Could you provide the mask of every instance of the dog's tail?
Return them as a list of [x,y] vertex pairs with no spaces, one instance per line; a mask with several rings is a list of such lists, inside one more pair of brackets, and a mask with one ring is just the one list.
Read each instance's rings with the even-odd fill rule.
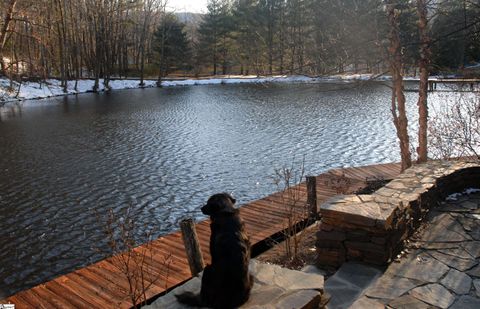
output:
[[198,294],[197,294],[190,292],[183,292],[185,293],[175,295],[175,296],[179,302],[185,304],[189,306],[193,306],[200,307],[202,306],[201,296]]

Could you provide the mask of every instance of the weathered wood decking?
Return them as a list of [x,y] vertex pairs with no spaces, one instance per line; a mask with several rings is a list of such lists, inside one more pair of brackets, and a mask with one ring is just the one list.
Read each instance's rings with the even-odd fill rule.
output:
[[[127,295],[128,285],[127,280],[109,258],[32,288],[18,293],[6,299],[0,301],[0,303],[13,303],[17,308],[129,308],[131,304]],[[191,277],[180,231],[170,234],[159,238],[152,243],[154,255],[149,268],[159,279],[147,292],[147,298],[151,298],[184,281]],[[284,207],[281,193],[275,193],[264,198],[245,204],[240,208],[240,212],[253,245],[257,245],[285,229],[285,221],[288,213]],[[345,184],[353,190],[364,187],[366,178],[375,177],[390,179],[398,175],[400,170],[399,164],[391,163],[341,169],[335,169],[317,176],[317,200],[319,204],[338,194],[338,186]],[[209,220],[198,222],[196,227],[206,264],[210,259],[208,251],[210,233]],[[306,201],[306,184],[302,183],[296,187],[300,193],[300,199]],[[172,261],[167,275],[164,265],[164,258],[166,254],[171,254]]]

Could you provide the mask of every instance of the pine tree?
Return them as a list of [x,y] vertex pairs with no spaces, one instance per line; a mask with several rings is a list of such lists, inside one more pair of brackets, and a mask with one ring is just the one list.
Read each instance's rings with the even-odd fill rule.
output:
[[159,59],[159,81],[174,69],[185,68],[190,51],[187,37],[184,31],[184,24],[180,23],[175,15],[171,14],[167,14],[154,34],[154,47]]
[[226,74],[232,42],[231,41],[231,33],[233,25],[233,17],[231,13],[231,5],[229,0],[209,0],[207,4],[208,11],[199,27],[199,48],[200,46],[199,56],[205,63],[213,65],[213,75],[218,74],[218,67],[221,62],[222,68],[222,73]]

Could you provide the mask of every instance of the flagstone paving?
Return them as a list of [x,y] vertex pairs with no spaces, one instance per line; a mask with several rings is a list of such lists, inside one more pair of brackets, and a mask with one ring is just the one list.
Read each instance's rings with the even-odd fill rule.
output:
[[[415,233],[404,251],[402,256],[397,258],[387,269],[350,307],[355,308],[361,308],[367,306],[373,308],[458,308],[467,309],[480,308],[480,240],[480,196],[480,192],[468,190],[468,193],[452,195],[429,213],[427,221],[421,229]],[[326,286],[330,285],[327,279]]]

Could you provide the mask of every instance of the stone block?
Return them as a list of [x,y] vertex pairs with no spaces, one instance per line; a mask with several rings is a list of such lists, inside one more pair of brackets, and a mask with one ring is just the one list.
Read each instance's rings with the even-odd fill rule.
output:
[[324,280],[322,275],[316,274],[309,274],[299,271],[292,270],[280,267],[280,266],[262,263],[253,261],[250,266],[250,270],[255,279],[255,283],[259,283],[261,285],[273,285],[288,290],[293,290],[312,289],[320,291],[323,291],[324,285]]
[[264,288],[252,290],[249,300],[246,305],[253,308],[259,307],[263,307],[273,303],[280,298],[283,293],[285,292],[282,288],[273,286],[269,286]]
[[389,307],[395,309],[430,309],[431,305],[425,303],[409,295],[405,295],[395,299],[389,303],[388,304]]
[[399,297],[418,285],[414,280],[403,278],[394,277],[386,275],[383,275],[370,287],[366,291],[365,295],[375,298],[388,299],[392,300]]
[[320,226],[320,230],[322,231],[326,231],[328,232],[334,230],[334,226],[323,223],[321,223]]
[[372,254],[364,255],[363,259],[362,260],[367,263],[374,265],[383,266],[387,265],[391,257],[389,254],[385,253],[386,254]]
[[471,290],[472,280],[469,276],[462,272],[458,271],[454,269],[450,269],[446,276],[442,279],[440,283],[444,286],[456,293],[457,295],[466,294]]
[[372,226],[360,226],[354,222],[345,221],[344,218],[330,218],[324,217],[326,218],[322,218],[322,223],[324,223],[335,226],[335,230],[342,230],[346,231],[351,230],[356,230],[361,229],[374,233],[384,232],[385,230],[382,226],[378,227],[374,225]]
[[401,260],[400,263],[391,264],[386,273],[392,276],[402,277],[417,280],[424,283],[431,282],[436,282],[450,269],[446,265],[440,262],[428,255],[419,251],[414,251],[406,258]]
[[348,239],[350,241],[369,242],[370,238],[367,231],[363,230],[355,230],[353,231],[348,231],[346,234],[346,239]]
[[459,298],[450,308],[451,309],[476,309],[480,308],[480,298],[476,298],[468,295],[464,295]]
[[316,248],[319,249],[324,249],[322,248],[329,249],[339,249],[344,247],[342,242],[329,240],[319,239],[317,239],[316,244]]
[[350,309],[366,309],[364,308],[373,309],[384,309],[385,305],[376,300],[363,296],[354,302],[349,308]]
[[384,237],[371,237],[371,242],[375,244],[381,245],[385,245],[387,241],[388,240]]
[[433,283],[435,284],[429,284],[424,286],[418,287],[410,291],[410,295],[420,300],[433,306],[438,307],[444,309],[448,308],[455,300],[455,296],[451,294],[448,290],[439,284]]
[[363,252],[362,251],[350,248],[347,248],[347,260],[351,261],[354,260],[358,261],[362,260],[363,256]]
[[366,253],[377,253],[381,254],[385,253],[386,249],[385,245],[370,243],[372,242],[361,242],[345,241],[345,246],[347,249],[350,248],[354,249],[359,250]]
[[317,239],[322,240],[329,240],[336,241],[340,242],[346,239],[346,233],[341,231],[334,231],[336,230],[328,232],[326,231],[321,231],[317,232]]
[[329,217],[333,217],[342,221],[347,221],[352,224],[363,226],[375,226],[375,219],[380,215],[380,210],[378,204],[371,202],[366,203],[351,203],[331,204],[327,203],[320,206],[320,212],[322,216]]
[[[382,188],[381,188],[375,192],[376,195],[388,198],[394,198],[398,197],[400,191],[396,190],[397,189],[392,189],[384,187]],[[395,180],[391,182],[390,183],[390,184],[395,181]]]
[[469,252],[462,248],[456,247],[458,248],[451,249],[453,248],[446,248],[438,250],[440,253],[448,255],[457,257],[463,259],[472,259],[472,257]]
[[[311,290],[299,290],[287,293],[286,293],[273,303],[269,307],[273,309],[280,308],[294,308],[311,309],[318,308],[321,300],[321,294],[319,291]],[[263,305],[261,308],[265,308]]]
[[328,308],[347,308],[370,284],[373,281],[382,273],[381,269],[372,266],[354,262],[347,262],[341,266],[339,270],[325,282],[325,291],[332,296]]
[[471,259],[465,259],[438,252],[432,251],[434,252],[429,252],[430,255],[439,261],[447,265],[460,271],[467,271],[465,270],[470,269],[479,263],[474,259],[470,258]]
[[473,280],[473,284],[475,289],[475,293],[478,298],[480,298],[480,279],[475,279],[477,280]]
[[467,274],[474,277],[479,277],[480,279],[480,265],[478,265],[473,268],[467,271]]
[[346,259],[346,253],[345,249],[328,249],[320,248],[318,249],[317,250],[317,262],[319,265],[336,266],[334,267],[342,265],[345,261]]
[[480,241],[473,241],[471,242],[467,242],[462,244],[462,246],[471,256],[475,258],[479,258],[480,256]]

